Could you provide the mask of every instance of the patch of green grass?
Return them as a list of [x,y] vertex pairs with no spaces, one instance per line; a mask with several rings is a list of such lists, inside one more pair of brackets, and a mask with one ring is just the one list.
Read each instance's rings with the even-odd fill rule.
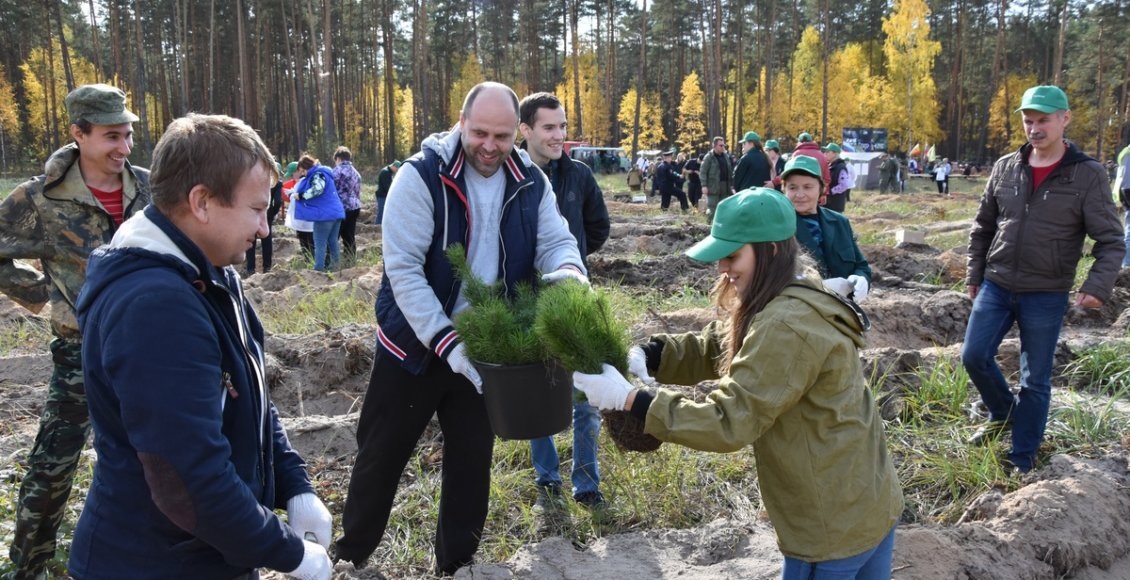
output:
[[352,284],[333,286],[327,289],[313,289],[303,284],[299,293],[301,297],[297,302],[281,300],[276,303],[266,302],[257,309],[265,329],[271,334],[309,334],[348,324],[375,324],[375,316],[373,308],[375,297],[372,293]]
[[49,323],[45,320],[33,317],[24,317],[17,323],[4,326],[0,335],[0,357],[9,355],[18,350],[40,351],[44,350],[52,337]]
[[4,199],[20,184],[27,180],[31,175],[24,177],[0,177],[0,200]]
[[[494,453],[488,517],[476,560],[485,561],[505,561],[521,547],[554,536],[561,536],[581,546],[603,536],[631,531],[669,527],[684,528],[722,517],[755,519],[761,507],[752,452],[749,448],[732,454],[707,454],[668,444],[649,454],[619,452],[606,434],[600,436],[601,488],[609,504],[609,510],[595,514],[568,499],[573,435],[567,431],[555,437],[567,499],[562,514],[541,515],[532,510],[537,494],[527,441],[496,441]],[[418,454],[407,470],[410,483],[400,490],[384,539],[374,557],[382,573],[392,577],[422,577],[430,571],[439,497],[440,477],[439,466],[420,463]]]
[[[90,460],[91,455],[85,454],[80,457],[73,482],[71,497],[64,510],[55,553],[47,563],[47,573],[50,578],[67,578],[67,564],[74,530],[81,512],[82,501],[75,501],[75,498],[84,498],[88,492],[93,474],[93,464]],[[16,455],[18,461],[12,463],[0,470],[0,477],[4,483],[0,485],[0,542],[4,546],[5,554],[13,539],[17,513],[19,484],[27,471],[26,459],[29,449],[21,449]],[[6,557],[0,560],[0,577],[14,570],[11,560]],[[11,427],[3,427],[5,439],[14,436],[10,431]]]

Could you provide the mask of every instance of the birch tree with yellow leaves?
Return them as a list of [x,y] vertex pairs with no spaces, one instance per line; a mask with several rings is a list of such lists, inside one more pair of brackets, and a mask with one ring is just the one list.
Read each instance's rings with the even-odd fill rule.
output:
[[909,151],[917,141],[934,143],[944,138],[938,121],[940,108],[933,74],[935,61],[941,50],[941,43],[930,37],[929,8],[925,0],[896,0],[893,11],[883,22],[883,30],[886,36],[883,48],[887,61],[887,75],[892,98],[876,105],[882,107],[886,113],[884,125],[889,129],[888,137],[890,145]]

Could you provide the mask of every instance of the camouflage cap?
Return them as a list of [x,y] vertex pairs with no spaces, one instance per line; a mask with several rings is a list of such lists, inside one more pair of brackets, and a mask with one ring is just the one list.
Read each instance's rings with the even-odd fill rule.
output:
[[78,87],[66,96],[65,103],[71,123],[85,121],[97,125],[115,125],[135,122],[140,119],[126,108],[126,95],[121,89],[105,84],[92,84]]

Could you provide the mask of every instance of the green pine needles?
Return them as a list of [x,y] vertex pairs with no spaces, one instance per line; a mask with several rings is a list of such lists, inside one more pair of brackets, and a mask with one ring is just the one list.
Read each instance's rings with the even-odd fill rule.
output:
[[601,374],[603,363],[611,364],[623,374],[627,372],[628,337],[626,330],[613,314],[610,302],[604,293],[574,281],[566,280],[543,288],[539,297],[534,331],[545,342],[547,349],[569,369],[588,374]]
[[461,313],[454,322],[470,358],[476,362],[509,365],[532,364],[556,358],[568,369],[588,373],[600,373],[602,364],[607,362],[623,372],[627,371],[628,334],[625,328],[614,316],[610,302],[605,294],[577,282],[568,280],[535,288],[528,285],[518,286],[513,300],[506,296],[501,283],[486,285],[470,271],[462,245],[453,245],[447,249],[446,256],[463,284],[462,291],[473,307]]
[[534,288],[527,284],[518,287],[513,301],[506,296],[501,281],[488,286],[470,271],[462,245],[455,244],[446,250],[446,255],[456,274],[462,282],[462,292],[473,307],[464,311],[455,319],[454,324],[462,339],[470,359],[477,362],[513,366],[532,364],[548,360],[550,356],[541,340],[534,331],[537,302],[537,295]]

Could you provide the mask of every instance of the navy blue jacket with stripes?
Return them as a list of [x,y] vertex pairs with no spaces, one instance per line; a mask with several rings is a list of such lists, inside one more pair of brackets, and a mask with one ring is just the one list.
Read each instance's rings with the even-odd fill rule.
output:
[[[446,248],[461,243],[465,251],[469,244],[472,228],[464,178],[467,166],[463,148],[452,146],[452,158],[449,164],[433,147],[425,147],[405,163],[414,171],[400,171],[406,175],[417,174],[432,197],[433,215],[432,241],[424,257],[423,272],[428,285],[443,308],[444,314],[450,319],[462,286],[445,255]],[[499,267],[498,279],[504,282],[508,294],[513,294],[520,282],[534,283],[538,275],[538,249],[540,207],[545,196],[552,194],[545,176],[515,149],[502,165],[506,180],[500,227]],[[451,324],[435,332],[428,345],[423,342],[409,323],[396,296],[387,269],[376,300],[377,334],[378,348],[399,360],[403,368],[414,374],[423,374],[437,358],[445,359],[461,340]],[[558,266],[571,266],[583,272],[579,253],[563,219],[558,213],[554,219],[559,219],[572,248],[569,252],[554,251],[561,259],[554,260]],[[398,180],[407,176],[398,174]]]

